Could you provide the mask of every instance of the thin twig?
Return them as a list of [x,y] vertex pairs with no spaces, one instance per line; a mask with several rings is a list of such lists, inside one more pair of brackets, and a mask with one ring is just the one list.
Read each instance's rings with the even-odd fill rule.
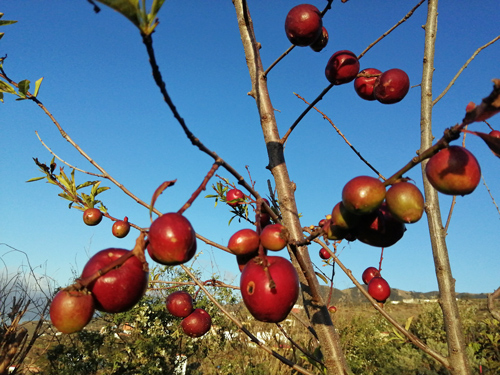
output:
[[408,19],[410,18],[417,8],[425,2],[425,0],[420,0],[420,2],[405,15],[403,19],[402,19],[395,25],[390,29],[378,38],[365,49],[358,57],[358,59],[362,59],[360,58],[364,56],[364,54],[379,42],[393,31],[400,25]]
[[497,205],[495,200],[484,178],[484,175],[481,175],[481,177],[483,181],[483,183],[487,190],[492,200],[492,202],[496,208],[498,213],[499,213],[500,216],[500,210],[498,205]]
[[313,107],[318,103],[331,88],[335,85],[334,83],[330,83],[330,85],[323,90],[318,96],[303,112],[290,127],[286,133],[282,138],[280,142],[283,144],[285,144],[287,140],[291,133],[298,124]]
[[39,140],[46,149],[57,159],[72,169],[76,170],[82,173],[102,178],[106,178],[106,176],[104,175],[91,172],[80,169],[68,163],[62,159],[56,154],[52,151],[50,147],[47,146],[41,138],[38,133],[38,131],[35,131],[36,134]]
[[[345,142],[362,161],[373,171],[383,180],[385,180],[385,177],[375,168],[367,161],[353,145],[349,142],[345,136],[329,117],[317,108],[313,107],[316,111],[322,115],[324,119],[328,121],[334,128],[341,137]],[[306,104],[310,104],[303,98],[299,94],[295,93],[295,94],[298,98],[303,100]]]
[[434,106],[450,89],[461,74],[465,68],[467,68],[470,63],[481,51],[490,45],[494,43],[500,39],[500,35],[495,38],[489,42],[477,49],[473,54],[460,69],[440,95],[436,97],[437,98],[433,100],[432,105]]

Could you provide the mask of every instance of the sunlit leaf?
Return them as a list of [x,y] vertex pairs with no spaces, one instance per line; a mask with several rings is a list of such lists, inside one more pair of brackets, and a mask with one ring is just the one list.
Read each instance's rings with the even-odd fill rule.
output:
[[13,24],[18,22],[19,21],[9,20],[0,20],[0,26],[4,26]]
[[36,97],[37,97],[41,84],[43,80],[43,77],[39,79],[35,82],[35,88],[33,96]]
[[30,81],[28,80],[23,80],[18,83],[18,84],[19,93],[24,95],[22,96],[26,96],[30,87]]
[[105,191],[110,189],[110,187],[102,187],[98,189],[97,188],[95,195],[97,195]]
[[4,35],[4,33],[0,33],[0,39],[2,39]]
[[98,181],[87,181],[81,184],[76,187],[76,190],[80,190],[79,189],[87,187],[95,184]]
[[0,92],[0,101],[3,102],[4,102],[3,97],[3,92]]
[[42,177],[40,177],[32,178],[26,181],[27,182],[32,182],[41,180],[47,178],[44,176]]
[[138,27],[140,27],[140,21],[138,0],[97,0],[101,3],[108,6],[116,11],[120,13],[130,20],[132,23]]
[[9,85],[6,83],[2,81],[0,81],[0,92],[4,92],[12,94],[17,95],[16,91]]
[[165,1],[166,0],[154,0],[152,4],[150,17],[155,18],[163,5]]

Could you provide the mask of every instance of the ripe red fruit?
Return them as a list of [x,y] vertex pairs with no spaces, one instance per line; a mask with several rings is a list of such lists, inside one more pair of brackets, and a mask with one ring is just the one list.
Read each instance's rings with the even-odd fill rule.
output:
[[[113,313],[123,312],[129,310],[139,301],[146,291],[148,283],[148,272],[144,270],[144,264],[135,256],[131,256],[120,266],[113,269],[92,282],[88,287],[94,298],[96,309],[104,312]],[[89,259],[82,272],[81,278],[83,279],[91,276],[130,251],[125,249],[108,248],[97,253]]]
[[400,240],[403,236],[406,229],[405,224],[395,219],[391,214],[384,203],[377,211],[372,214],[363,216],[355,231],[355,235],[358,240],[366,244],[377,247],[390,247]]
[[384,104],[392,104],[401,101],[409,91],[410,83],[408,75],[402,69],[390,69],[381,74],[376,81],[373,88],[373,94],[378,101]]
[[314,43],[320,36],[322,32],[322,19],[320,11],[314,5],[308,4],[301,4],[292,8],[288,13],[285,22],[285,31],[287,37],[291,43],[297,46],[308,46]]
[[367,176],[359,176],[350,180],[344,187],[342,191],[342,202],[345,208],[352,213],[359,215],[368,214],[375,211],[382,203],[385,198],[386,192],[385,187],[381,181],[373,177]]
[[264,248],[273,251],[278,251],[283,249],[287,245],[289,237],[289,233],[287,229],[282,224],[277,223],[268,225],[263,229],[260,235],[260,240]]
[[115,237],[119,238],[123,238],[127,236],[130,230],[130,225],[126,216],[123,220],[119,220],[114,223],[112,227],[112,232]]
[[[354,81],[354,88],[357,94],[363,99],[370,101],[374,101],[375,99],[374,92],[373,94],[374,85],[378,77],[377,75],[372,77],[357,77]],[[373,75],[383,73],[379,70],[374,68],[368,68],[361,71],[360,74]]]
[[472,193],[479,183],[481,175],[481,170],[478,161],[470,151],[460,146],[451,146],[441,150],[436,154],[430,158],[425,168],[425,172],[428,179],[432,186],[441,193],[451,195],[464,195]]
[[[285,319],[293,307],[297,300],[299,291],[299,281],[297,273],[292,264],[285,258],[273,256],[268,256],[267,259],[269,263],[267,274],[260,258],[256,258],[248,263],[243,270],[240,280],[240,290],[245,304],[250,313],[256,320],[275,323],[280,322]],[[273,283],[271,283],[268,277],[268,272],[272,279]]]
[[368,284],[370,282],[373,277],[380,276],[380,273],[378,269],[374,267],[369,267],[365,269],[362,275],[362,280],[364,284]]
[[372,278],[368,285],[368,291],[369,295],[379,302],[383,303],[389,298],[391,291],[390,287],[386,280],[379,276],[377,276]]
[[328,307],[328,311],[332,313],[335,313],[337,310],[338,309],[334,306],[332,305]]
[[86,225],[93,226],[97,225],[102,221],[102,217],[103,215],[101,211],[99,209],[95,208],[88,208],[84,211],[83,216],[83,220]]
[[234,207],[243,203],[245,195],[244,194],[241,190],[237,189],[231,189],[227,191],[226,196],[226,202],[229,206]]
[[67,334],[76,332],[82,330],[90,321],[95,311],[94,300],[91,294],[87,291],[67,290],[63,289],[57,293],[51,303],[49,312],[52,323],[60,332]]
[[360,216],[353,213],[347,210],[342,202],[338,202],[334,207],[331,214],[331,224],[344,230],[350,230],[354,229],[360,220]]
[[228,245],[229,250],[236,255],[245,255],[255,253],[258,251],[259,246],[260,242],[260,238],[256,231],[251,229],[242,229],[233,234],[229,240]]
[[154,220],[150,227],[148,236],[149,244],[147,248],[149,254],[155,262],[165,265],[176,265],[184,263],[188,261],[195,255],[197,247],[196,240],[196,234],[190,222],[183,216],[183,215],[175,213],[167,213]]
[[190,294],[184,291],[177,291],[170,294],[166,299],[166,307],[170,314],[176,317],[184,318],[191,314],[194,310],[192,298]]
[[318,52],[319,52],[325,48],[328,43],[329,39],[328,30],[324,27],[322,27],[322,31],[320,35],[313,44],[310,45],[310,47],[313,51]]
[[325,248],[321,248],[319,252],[320,259],[321,258],[323,259],[326,260],[330,259],[331,255],[330,254]]
[[411,183],[407,182],[400,182],[391,186],[386,193],[386,204],[393,217],[405,223],[415,223],[422,217],[424,209],[424,198],[418,187]]
[[329,60],[326,66],[325,71],[325,75],[329,82],[333,83],[337,85],[347,83],[355,79],[358,73],[359,73],[360,65],[356,55],[352,52],[347,50],[342,50],[334,53]]
[[211,327],[212,322],[211,317],[206,311],[200,308],[196,308],[192,313],[182,320],[181,327],[185,334],[193,338],[201,337],[209,331]]

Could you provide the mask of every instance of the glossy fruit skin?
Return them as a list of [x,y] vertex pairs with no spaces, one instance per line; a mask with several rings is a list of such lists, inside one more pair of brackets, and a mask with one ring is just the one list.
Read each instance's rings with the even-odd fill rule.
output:
[[347,50],[342,50],[334,53],[329,60],[326,66],[325,71],[325,75],[329,82],[338,85],[347,83],[355,79],[358,73],[359,73],[360,65],[356,55],[352,52]]
[[[356,77],[354,81],[354,87],[355,91],[358,95],[360,97],[365,100],[372,101],[376,100],[373,92],[375,83],[378,77],[374,76],[375,77]],[[374,68],[368,68],[361,71],[360,74],[366,74],[370,75],[375,74],[379,74],[383,73],[379,70]]]
[[167,296],[166,301],[166,307],[170,314],[176,317],[184,318],[191,314],[194,310],[193,304],[193,300],[190,294],[184,291],[176,291]]
[[313,44],[310,45],[310,47],[313,51],[318,52],[322,51],[327,45],[329,40],[329,35],[327,30],[323,25],[322,30],[322,31],[319,37],[315,40]]
[[148,236],[149,244],[147,248],[149,254],[155,262],[165,265],[177,265],[182,264],[188,261],[195,255],[197,247],[196,240],[196,234],[190,222],[182,215],[174,212],[163,215],[154,220],[150,227]]
[[[115,313],[127,311],[133,307],[142,297],[146,291],[148,284],[148,272],[144,270],[144,265],[136,256],[132,256],[117,268],[113,269],[100,277],[89,285],[88,289],[92,292],[97,310],[111,313]],[[90,258],[83,269],[81,278],[85,278],[91,276],[109,264],[131,251],[125,249],[109,248],[100,251]]]
[[319,254],[320,258],[326,260],[330,259],[331,255],[330,254],[325,248],[321,248],[319,252]]
[[94,226],[99,224],[102,220],[103,215],[101,211],[99,209],[95,208],[88,208],[84,211],[83,216],[83,220],[86,225],[90,226]]
[[230,238],[227,247],[236,255],[246,255],[254,253],[258,251],[259,246],[260,242],[260,238],[256,231],[251,229],[242,229],[233,234]]
[[245,304],[251,315],[257,320],[265,322],[277,323],[285,319],[293,307],[297,300],[299,292],[299,281],[297,273],[292,264],[285,258],[274,256],[267,256],[269,264],[268,270],[275,285],[275,287],[271,289],[268,277],[262,265],[258,262],[253,260],[248,263],[243,270],[240,280],[240,290]]
[[410,83],[408,75],[403,70],[395,68],[396,69],[391,69],[384,72],[378,77],[374,85],[373,94],[378,101],[384,104],[393,104],[402,100],[408,92],[410,87]]
[[115,237],[119,238],[123,238],[127,236],[130,231],[130,225],[128,222],[128,218],[126,217],[125,216],[124,220],[119,220],[114,223],[112,227],[112,233]]
[[367,285],[370,282],[373,277],[380,276],[380,273],[378,269],[374,267],[369,267],[365,269],[362,275],[362,279],[363,283]]
[[288,13],[285,22],[285,31],[287,37],[291,43],[297,46],[308,46],[312,44],[321,36],[323,23],[320,11],[314,5],[308,4],[301,4],[292,8]]
[[[245,196],[243,192],[241,190],[237,189],[231,189],[227,191],[226,196],[226,202],[229,206],[234,207],[238,206],[238,205],[242,204]],[[239,200],[238,201],[232,202],[230,202],[235,200]]]
[[374,212],[381,205],[385,198],[386,192],[385,187],[382,182],[375,178],[370,176],[359,176],[350,180],[344,187],[342,191],[342,202],[344,206],[348,211],[357,215],[364,215]]
[[466,195],[472,193],[480,182],[481,174],[481,169],[477,160],[471,152],[460,146],[451,146],[441,150],[436,154],[430,158],[425,168],[425,172],[428,179],[432,186],[438,191],[444,194],[451,195]]
[[386,196],[386,204],[393,217],[402,222],[407,223],[414,223],[420,220],[423,214],[425,205],[424,198],[418,187],[411,183],[407,182],[398,182],[390,187],[387,191]]
[[260,240],[264,248],[265,248],[271,251],[279,251],[283,249],[287,245],[289,237],[289,233],[287,229],[281,224],[277,223],[267,225],[262,231],[260,235]]
[[391,291],[390,287],[386,280],[379,276],[377,276],[372,278],[368,285],[368,293],[376,300],[381,303],[385,302],[390,295]]
[[94,300],[91,294],[86,291],[66,290],[62,289],[56,294],[51,303],[49,312],[52,323],[60,332],[67,334],[77,332],[83,329],[91,320],[95,310]]
[[355,230],[355,235],[358,240],[366,244],[376,247],[390,247],[399,241],[403,236],[406,230],[405,224],[395,219],[391,214],[384,203],[377,211],[369,215],[364,216]]
[[211,316],[203,309],[197,307],[192,313],[182,320],[181,327],[185,334],[190,337],[195,338],[200,337],[204,335],[210,330],[212,322]]
[[360,216],[353,213],[347,210],[342,202],[338,202],[334,207],[331,214],[331,219],[332,225],[336,226],[345,230],[350,230],[354,229],[360,220]]

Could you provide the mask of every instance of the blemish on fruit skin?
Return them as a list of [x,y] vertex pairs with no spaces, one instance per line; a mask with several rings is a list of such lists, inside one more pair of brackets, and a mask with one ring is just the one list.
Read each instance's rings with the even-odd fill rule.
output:
[[255,283],[252,281],[250,281],[247,286],[247,291],[248,295],[253,295],[255,287]]

